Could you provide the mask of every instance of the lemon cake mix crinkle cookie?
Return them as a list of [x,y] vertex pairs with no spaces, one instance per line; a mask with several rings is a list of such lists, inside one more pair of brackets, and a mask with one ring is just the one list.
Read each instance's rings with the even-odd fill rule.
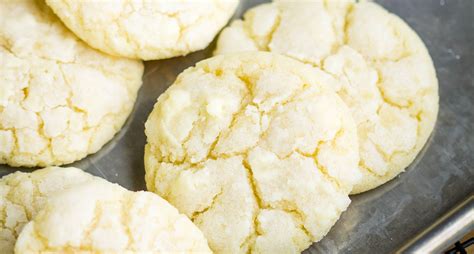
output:
[[243,20],[234,21],[229,27],[224,29],[218,40],[215,55],[243,51],[269,51],[283,54],[307,63],[320,67],[342,82],[334,87],[353,113],[358,129],[360,156],[359,168],[363,174],[362,180],[353,188],[353,193],[364,192],[385,183],[403,171],[414,159],[426,142],[435,125],[438,109],[438,83],[433,63],[425,46],[419,37],[405,22],[373,2],[335,1],[277,1],[255,7],[246,13]]
[[0,247],[1,253],[6,254],[12,253],[16,240],[24,225],[32,219],[46,204],[49,197],[77,185],[87,182],[92,181],[95,177],[77,168],[68,168],[50,167],[43,169],[37,170],[32,173],[17,172],[5,176],[0,179]]
[[222,27],[226,24],[233,14],[238,4],[238,0],[154,0],[134,1],[130,0],[108,1],[56,0],[46,0],[47,3],[68,27],[91,46],[112,55],[148,60],[161,59],[184,55],[207,47]]
[[8,164],[12,166],[44,166],[66,164],[80,159],[97,151],[118,132],[132,110],[141,81],[143,66],[142,62],[108,56],[90,48],[66,29],[42,1],[27,0],[9,1],[0,1],[0,164]]
[[211,253],[206,240],[201,232],[186,216],[181,214],[172,206],[154,193],[146,192],[132,192],[102,179],[93,179],[95,180],[78,185],[50,198],[42,210],[22,230],[15,245],[15,253],[130,253]]
[[181,73],[171,87],[160,96],[145,125],[147,140],[145,151],[146,182],[148,189],[159,194],[185,214],[203,231],[212,250],[217,253],[297,253],[304,250],[314,241],[318,241],[327,233],[350,203],[348,195],[359,177],[356,127],[348,109],[336,93],[330,88],[336,80],[320,70],[287,57],[263,52],[249,54],[227,55],[214,57],[203,61]]

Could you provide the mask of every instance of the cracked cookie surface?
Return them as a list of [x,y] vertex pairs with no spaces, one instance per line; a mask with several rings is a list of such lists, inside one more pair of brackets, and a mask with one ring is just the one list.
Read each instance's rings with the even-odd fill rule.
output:
[[47,3],[68,27],[91,46],[112,55],[149,60],[161,59],[184,55],[207,47],[219,31],[228,21],[234,12],[238,4],[238,0],[206,0],[202,1],[182,0],[177,1],[159,0],[141,0],[137,1],[127,0],[104,1],[52,0],[46,0]]
[[67,164],[96,152],[118,132],[132,110],[141,81],[143,66],[142,62],[108,56],[90,48],[66,29],[45,4],[40,1],[26,0],[0,2],[0,164],[31,167]]
[[99,178],[95,178],[91,181],[75,186],[50,198],[42,210],[22,229],[15,246],[15,253],[136,253],[211,253],[203,234],[186,216],[181,214],[172,206],[154,193],[146,192],[133,192]]
[[281,0],[255,7],[246,12],[243,20],[234,21],[231,25],[223,30],[218,40],[215,54],[260,50],[283,54],[321,68],[340,80],[342,84],[334,87],[353,113],[358,129],[360,156],[359,168],[363,174],[362,180],[354,188],[352,193],[360,193],[374,188],[390,180],[403,171],[415,158],[426,142],[434,127],[438,110],[438,83],[435,70],[430,56],[424,44],[414,31],[401,19],[385,10],[375,3],[362,1],[358,3],[349,0],[341,1],[328,1],[298,2]]
[[34,171],[30,173],[16,172],[0,178],[0,250],[5,254],[13,253],[14,245],[18,236],[25,224],[29,222],[46,204],[49,197],[55,194],[70,188],[76,185],[90,181],[95,177],[77,168],[68,168],[50,167]]
[[330,87],[338,80],[320,70],[287,57],[264,52],[246,54],[217,56],[201,62],[180,74],[172,86],[160,96],[145,125],[147,140],[145,152],[146,183],[149,190],[158,193],[190,218],[204,233],[212,250],[217,253],[299,253],[326,234],[350,203],[348,195],[355,183],[359,180],[356,126],[347,107]]

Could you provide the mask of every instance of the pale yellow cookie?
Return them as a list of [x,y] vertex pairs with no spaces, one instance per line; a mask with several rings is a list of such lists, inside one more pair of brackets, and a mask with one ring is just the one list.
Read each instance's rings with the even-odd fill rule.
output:
[[0,164],[8,164],[12,166],[45,166],[71,163],[97,151],[118,132],[132,110],[141,81],[144,66],[141,62],[108,56],[90,48],[69,32],[42,1],[24,0],[0,0]]
[[438,110],[438,84],[433,64],[424,44],[413,30],[404,22],[375,3],[363,1],[293,1],[283,0],[257,6],[249,10],[245,15],[243,20],[234,21],[230,27],[224,29],[219,38],[215,54],[260,50],[280,53],[322,68],[341,81],[341,85],[333,86],[350,108],[358,126],[360,157],[359,167],[364,175],[360,183],[355,186],[352,193],[364,192],[385,183],[403,171],[414,159],[426,142],[434,127]]
[[155,194],[148,192],[132,192],[102,179],[95,180],[78,185],[50,198],[45,206],[24,228],[19,236],[15,246],[15,253],[19,254],[36,253],[142,253],[211,253],[203,234],[186,216],[181,214],[167,202]]
[[95,48],[112,55],[148,60],[161,59],[184,55],[207,47],[219,31],[228,21],[233,14],[238,4],[238,0],[153,0],[141,1],[123,0],[101,1],[65,0],[46,0],[47,3],[68,27],[82,39],[90,45]]
[[255,52],[248,54],[218,56],[203,61],[181,73],[171,87],[160,96],[145,125],[148,144],[145,149],[146,180],[148,189],[159,194],[185,214],[203,231],[212,250],[217,253],[299,253],[326,234],[350,203],[348,195],[359,178],[356,128],[349,111],[340,98],[329,88],[336,80],[318,69],[289,58],[275,54]]
[[7,175],[0,179],[0,249],[2,254],[8,254],[13,253],[14,245],[18,236],[25,224],[31,220],[46,204],[50,196],[63,191],[76,185],[90,181],[96,177],[76,168],[67,168],[51,167],[28,173],[18,172]]

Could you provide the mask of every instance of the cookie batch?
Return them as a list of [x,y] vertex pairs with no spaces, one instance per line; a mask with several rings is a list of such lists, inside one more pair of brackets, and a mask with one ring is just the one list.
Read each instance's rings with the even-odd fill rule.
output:
[[[0,2],[0,164],[37,169],[27,173],[18,171],[0,178],[0,253],[300,253],[325,236],[350,204],[352,195],[376,188],[400,174],[414,159],[425,144],[435,125],[438,109],[438,84],[431,57],[418,35],[402,20],[375,3],[362,1],[293,1],[277,0],[255,6],[224,28],[239,5],[238,0],[190,1],[149,1],[9,0]],[[145,176],[147,191],[134,192],[77,168],[61,167],[97,152],[119,132],[133,109],[144,71],[143,60],[157,60],[180,56],[208,47],[215,37],[216,43],[213,56],[183,71],[157,100],[145,124],[144,166]]]

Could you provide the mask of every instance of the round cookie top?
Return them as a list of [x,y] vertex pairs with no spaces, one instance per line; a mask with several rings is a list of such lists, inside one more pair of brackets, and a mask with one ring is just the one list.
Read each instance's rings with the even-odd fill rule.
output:
[[121,127],[132,110],[141,81],[143,66],[142,62],[108,56],[90,48],[68,31],[42,1],[20,1],[0,1],[0,4],[0,106],[0,164],[8,164],[12,166],[42,166],[66,164],[75,161],[99,150]]
[[355,186],[352,193],[364,192],[385,183],[403,171],[414,159],[426,142],[435,125],[438,109],[438,83],[432,61],[424,44],[413,30],[398,17],[388,12],[375,3],[347,1],[317,1],[309,2],[281,1],[260,5],[248,11],[242,20],[234,21],[230,27],[224,29],[219,38],[215,54],[259,50],[280,53],[321,68],[343,82],[334,88],[350,108],[357,123],[361,158],[359,166],[363,175],[362,181]]
[[146,123],[147,144],[145,150],[146,181],[148,189],[159,194],[185,214],[203,231],[212,250],[217,253],[278,252],[300,252],[325,235],[350,203],[348,195],[359,176],[356,126],[348,109],[332,89],[328,88],[335,79],[316,68],[286,57],[264,52],[256,52],[249,54],[227,55],[214,57],[203,61],[181,73],[175,82],[158,100]]
[[0,179],[0,250],[5,254],[13,253],[15,242],[24,225],[32,219],[45,205],[50,196],[63,191],[76,185],[90,181],[96,177],[76,168],[66,168],[51,167],[35,171],[32,173],[16,172],[5,176]]
[[15,246],[15,253],[50,253],[79,252],[83,251],[97,253],[211,253],[203,234],[186,216],[179,214],[177,210],[167,202],[155,194],[148,192],[132,192],[101,179],[97,179],[76,186],[50,198],[45,207],[23,228]]
[[165,0],[137,1],[126,0],[106,1],[51,0],[46,0],[47,3],[60,18],[73,32],[90,45],[95,48],[112,55],[147,60],[161,59],[184,55],[207,47],[219,31],[228,21],[234,12],[238,4],[238,0],[202,0],[198,1],[188,0],[173,1]]

